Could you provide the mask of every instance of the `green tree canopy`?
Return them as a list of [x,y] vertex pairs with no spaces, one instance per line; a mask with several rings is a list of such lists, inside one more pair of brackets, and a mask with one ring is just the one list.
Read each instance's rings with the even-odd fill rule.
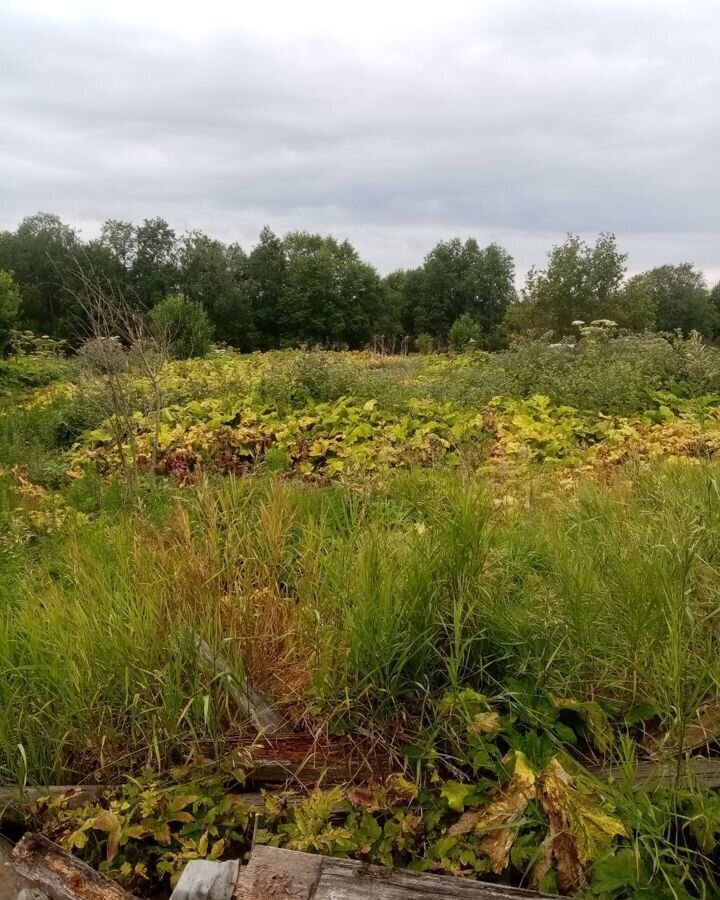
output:
[[296,340],[327,345],[340,344],[358,347],[371,337],[381,304],[382,288],[379,276],[373,268],[360,260],[358,254],[347,241],[339,242],[332,238],[304,232],[294,232],[287,235],[283,242],[287,268],[282,294],[282,320],[286,341]]
[[720,337],[720,281],[710,290],[709,298],[715,314],[715,338]]
[[256,345],[255,329],[246,276],[247,256],[237,243],[229,246],[196,231],[186,235],[180,245],[178,280],[183,296],[200,304],[206,310],[216,338],[244,351],[253,349]]
[[58,216],[46,213],[39,213],[23,219],[15,232],[4,232],[0,237],[0,269],[12,272],[21,294],[21,309],[20,316],[22,323],[38,333],[46,333],[55,337],[69,337],[76,327],[80,311],[73,292],[77,270],[77,259],[82,253],[82,246],[75,230],[62,223]]
[[245,267],[245,286],[249,305],[252,311],[257,344],[261,350],[279,346],[284,329],[282,318],[282,300],[287,270],[287,262],[282,240],[266,225],[261,231],[258,242],[248,255]]
[[515,297],[513,258],[504,250],[494,243],[482,250],[475,239],[468,239],[463,243],[458,237],[446,242],[440,242],[427,256],[412,285],[414,292],[411,302],[413,307],[415,332],[424,332],[442,340],[446,338],[453,323],[466,312],[476,321],[485,334],[489,334],[500,325],[508,307]]
[[614,235],[603,232],[592,246],[572,233],[563,243],[553,247],[549,254],[547,267],[543,270],[532,268],[528,274],[523,294],[524,302],[532,308],[525,315],[537,328],[550,329],[558,336],[574,333],[573,322],[577,320],[588,322],[603,318],[611,318],[617,309],[627,256],[618,251]]
[[162,299],[177,289],[179,272],[177,264],[178,244],[175,232],[164,219],[160,218],[144,219],[142,224],[136,228],[135,235],[134,255],[130,269],[130,283],[142,309],[150,309]]
[[462,351],[470,346],[479,344],[482,337],[482,330],[479,324],[468,313],[464,313],[457,318],[451,327],[448,336],[448,342],[451,348],[456,351]]
[[16,326],[21,303],[21,297],[19,288],[15,283],[11,273],[0,269],[0,353],[4,353],[8,347],[12,329]]
[[655,325],[658,330],[669,332],[679,330],[686,335],[695,330],[708,337],[715,333],[718,319],[717,312],[712,303],[703,275],[689,263],[677,265],[665,265],[654,268],[630,280],[654,310]]

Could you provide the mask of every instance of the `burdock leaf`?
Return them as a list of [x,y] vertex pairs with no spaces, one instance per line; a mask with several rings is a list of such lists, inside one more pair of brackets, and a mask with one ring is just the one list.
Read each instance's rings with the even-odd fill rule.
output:
[[510,859],[510,852],[518,833],[518,825],[527,807],[529,800],[535,797],[536,790],[535,783],[536,777],[525,756],[517,750],[514,755],[514,771],[512,776],[483,810],[465,813],[449,830],[449,834],[455,836],[465,834],[472,830],[484,836],[479,847],[488,857],[491,870],[498,875],[508,867]]
[[[572,779],[555,757],[550,762],[539,779],[539,791],[540,803],[550,823],[549,840],[557,869],[559,889],[564,893],[573,893],[587,884],[587,873],[592,863],[608,853],[615,837],[628,835],[621,821],[604,810],[601,803],[579,792],[572,784]],[[533,880],[537,883],[539,872],[535,872]]]
[[474,785],[463,784],[456,781],[446,781],[441,790],[441,796],[447,799],[449,808],[457,812],[463,812],[466,798],[475,790]]

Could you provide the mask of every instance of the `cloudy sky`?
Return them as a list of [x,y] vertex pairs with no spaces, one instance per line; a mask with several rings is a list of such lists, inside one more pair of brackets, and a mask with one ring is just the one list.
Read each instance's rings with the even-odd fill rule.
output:
[[520,271],[543,260],[547,248],[570,230],[590,237],[602,230],[615,231],[634,271],[665,262],[691,261],[704,269],[712,283],[720,278],[720,17],[717,0],[362,0],[263,0],[259,2],[211,0],[2,0],[0,15],[0,227],[14,227],[23,216],[39,210],[56,212],[92,237],[103,219],[163,216],[180,231],[193,226],[248,247],[266,222],[279,232],[299,227],[348,237],[380,271],[416,264],[437,240],[457,235],[500,241],[515,255]]

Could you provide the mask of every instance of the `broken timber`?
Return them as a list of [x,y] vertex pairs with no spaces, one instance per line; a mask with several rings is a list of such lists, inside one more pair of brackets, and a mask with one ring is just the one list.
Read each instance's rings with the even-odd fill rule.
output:
[[205,664],[213,673],[214,677],[223,678],[227,682],[231,695],[241,710],[255,725],[261,732],[269,734],[276,733],[283,730],[284,726],[283,719],[276,710],[272,708],[266,699],[248,683],[246,679],[237,677],[222,654],[214,652],[206,642],[196,633],[195,638],[200,656]]
[[432,898],[436,900],[524,900],[553,896],[515,888],[449,876],[415,873],[404,870],[385,868],[351,860],[331,858],[264,846],[255,846],[248,865],[242,870],[235,889],[234,900],[337,900],[409,900],[413,898]]
[[287,733],[260,737],[247,750],[250,760],[244,768],[249,782],[260,784],[268,783],[309,785],[319,782],[326,784],[350,782],[363,782],[380,779],[393,771],[387,756],[372,749],[368,749],[346,739],[335,739],[331,741],[321,741],[305,733]]
[[[662,762],[648,761],[638,762],[634,769],[634,784],[636,789],[649,790],[656,787],[672,788],[677,782],[679,786],[687,787],[696,783],[700,788],[711,789],[720,788],[720,758],[716,757],[710,758],[697,756],[682,761],[678,765],[678,760],[670,758]],[[587,770],[597,778],[606,781],[610,780],[623,781],[625,777],[625,770],[619,766],[593,767]]]
[[14,848],[12,855],[13,864],[19,873],[53,900],[132,900],[132,896],[117,885],[84,863],[67,853],[57,845],[42,835],[28,832]]

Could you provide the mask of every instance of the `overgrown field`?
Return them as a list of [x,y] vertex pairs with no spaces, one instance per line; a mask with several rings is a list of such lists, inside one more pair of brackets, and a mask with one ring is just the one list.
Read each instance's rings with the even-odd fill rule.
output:
[[[243,675],[272,699],[298,730],[326,740],[341,736],[384,755],[395,775],[383,783],[356,790],[319,789],[298,809],[271,801],[256,838],[292,847],[608,898],[719,896],[720,797],[679,775],[675,784],[641,791],[632,786],[636,762],[715,753],[720,716],[720,353],[694,340],[587,335],[575,344],[522,344],[504,353],[404,357],[287,351],[241,356],[229,352],[145,370],[127,355],[113,371],[47,353],[13,358],[1,364],[0,465],[0,779],[8,784],[119,783],[126,794],[109,807],[45,812],[49,832],[135,889],[163,886],[185,858],[238,852],[250,838],[249,812],[227,794],[252,733],[234,701],[234,686]],[[209,671],[198,650],[198,635],[228,660],[233,673]],[[587,772],[613,763],[621,769],[609,783]]]

